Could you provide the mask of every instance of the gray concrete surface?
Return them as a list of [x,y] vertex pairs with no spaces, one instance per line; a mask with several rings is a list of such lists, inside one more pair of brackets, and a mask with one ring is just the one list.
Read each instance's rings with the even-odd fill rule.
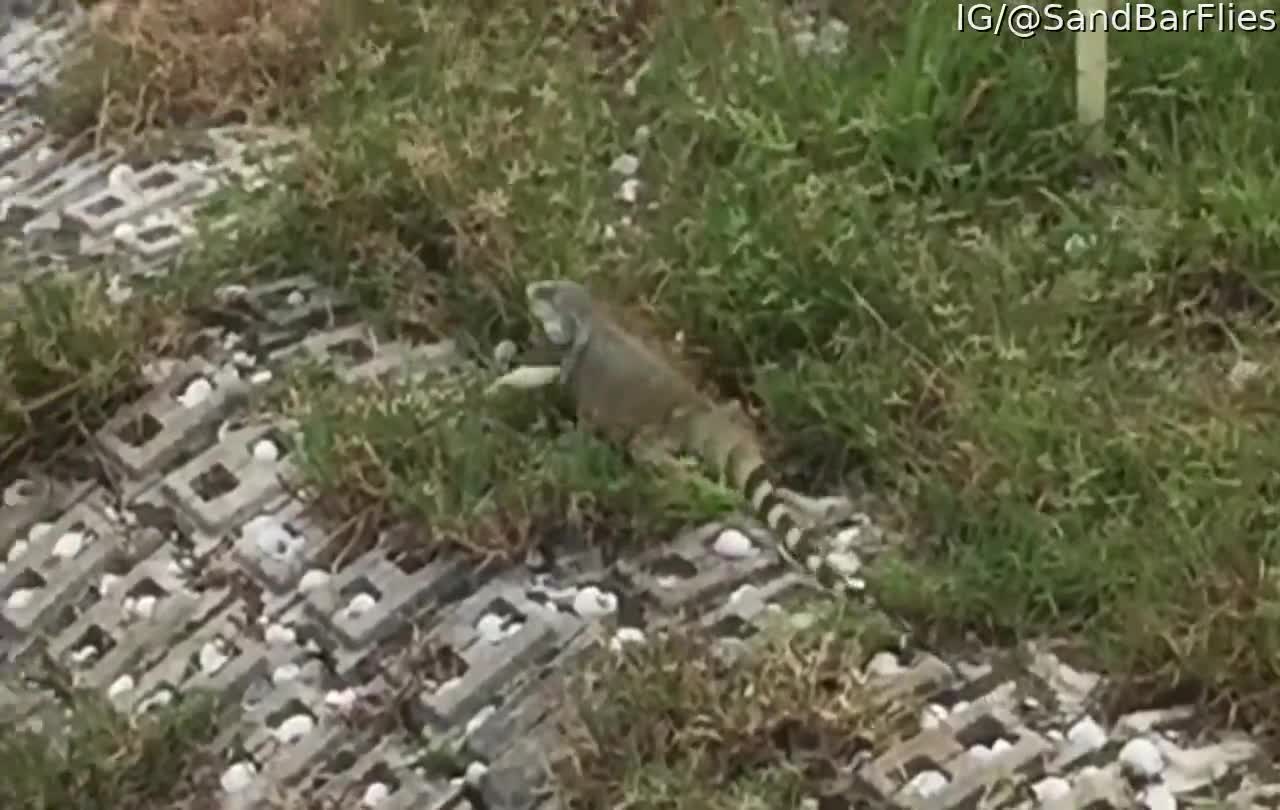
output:
[[[288,427],[244,418],[243,395],[268,370],[307,355],[354,377],[459,363],[453,347],[376,344],[337,295],[302,277],[242,291],[267,356],[245,357],[221,335],[209,353],[156,370],[155,388],[104,427],[90,443],[112,473],[110,481],[6,481],[0,523],[0,715],[10,722],[32,722],[52,700],[18,676],[45,654],[77,683],[104,690],[121,709],[134,712],[192,690],[214,690],[248,709],[221,730],[223,807],[550,808],[557,804],[542,775],[542,756],[556,744],[550,717],[564,675],[591,639],[617,633],[621,611],[586,586],[615,587],[588,554],[555,572],[522,569],[486,579],[461,560],[422,562],[380,548],[349,558],[324,544],[329,529],[284,487],[291,461],[262,444]],[[1092,700],[1103,680],[1034,650],[1020,661],[975,652],[975,661],[882,651],[867,664],[868,679],[914,703],[919,727],[873,759],[850,762],[844,786],[817,807],[1048,808],[1193,807],[1208,796],[1229,796],[1234,807],[1280,807],[1280,788],[1245,738],[1190,739],[1196,718],[1181,709],[1134,715],[1104,730]],[[114,272],[118,290],[127,291],[130,273],[160,273],[190,238],[190,208],[221,184],[255,177],[246,144],[261,139],[288,147],[283,134],[218,130],[207,137],[212,157],[129,169],[118,150],[58,141],[46,135],[23,96],[54,75],[73,17],[11,21],[0,41],[0,232],[24,274]],[[672,622],[695,621],[723,631],[728,650],[769,614],[789,610],[805,584],[766,551],[742,560],[726,560],[710,547],[717,527],[703,527],[619,566],[626,579],[614,595],[623,604],[647,606],[642,633]],[[406,722],[441,743],[457,744],[466,770],[452,778],[435,777],[413,763],[420,743],[405,731]],[[403,700],[402,722],[386,721],[391,700]],[[341,352],[354,341],[364,343],[368,354]]]

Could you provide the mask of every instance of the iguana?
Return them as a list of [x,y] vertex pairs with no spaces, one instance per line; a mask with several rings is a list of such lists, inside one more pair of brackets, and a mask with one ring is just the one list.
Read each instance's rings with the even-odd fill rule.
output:
[[691,452],[710,465],[744,495],[754,511],[775,536],[783,559],[812,573],[824,587],[846,588],[852,585],[819,547],[824,544],[812,526],[801,527],[792,510],[814,523],[834,521],[836,515],[820,501],[772,484],[759,442],[737,402],[719,404],[700,391],[693,381],[637,336],[626,330],[579,283],[561,280],[531,282],[525,289],[530,308],[550,344],[528,350],[513,361],[517,368],[497,380],[495,387],[535,388],[557,380],[568,389],[580,422],[628,448],[636,458],[663,466],[674,465],[676,452]]

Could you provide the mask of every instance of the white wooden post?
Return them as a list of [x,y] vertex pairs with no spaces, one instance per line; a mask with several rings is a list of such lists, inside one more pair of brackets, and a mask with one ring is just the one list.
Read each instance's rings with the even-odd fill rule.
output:
[[[1104,125],[1106,110],[1107,50],[1107,30],[1100,21],[1092,30],[1088,28],[1076,34],[1077,102],[1078,121],[1082,126],[1092,130],[1089,142],[1094,149],[1101,149],[1105,141]],[[1078,8],[1091,22],[1098,12],[1107,13],[1108,0],[1078,0]]]

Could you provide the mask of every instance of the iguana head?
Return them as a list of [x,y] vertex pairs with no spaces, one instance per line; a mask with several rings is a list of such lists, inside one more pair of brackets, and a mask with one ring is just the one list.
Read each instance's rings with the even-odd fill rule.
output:
[[546,280],[529,283],[525,289],[531,312],[538,320],[548,340],[555,345],[568,347],[561,364],[561,381],[565,382],[574,371],[591,334],[591,314],[592,310],[590,294],[584,286],[575,282],[563,280]]
[[576,343],[579,333],[589,328],[590,298],[586,288],[576,282],[560,280],[535,281],[527,285],[526,292],[532,314],[539,322],[549,341],[559,346]]

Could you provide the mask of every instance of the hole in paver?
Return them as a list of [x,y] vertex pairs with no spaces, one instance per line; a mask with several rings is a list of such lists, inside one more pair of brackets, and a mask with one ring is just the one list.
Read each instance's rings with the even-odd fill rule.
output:
[[967,749],[977,745],[981,745],[989,748],[1002,738],[1010,743],[1016,742],[1018,736],[1006,730],[1001,723],[989,715],[983,715],[965,727],[956,734],[956,741]]
[[142,180],[138,184],[140,188],[150,190],[174,183],[177,179],[177,175],[170,171],[165,170],[161,170]]
[[82,662],[88,664],[100,659],[111,651],[116,645],[114,639],[102,627],[92,623],[71,646],[70,653],[74,655],[87,647],[92,647],[97,651],[95,655]]
[[179,234],[178,228],[170,224],[161,224],[146,228],[137,232],[136,236],[139,240],[148,244],[152,244],[167,239],[171,238]]
[[295,305],[289,303],[291,296],[296,298],[295,292],[303,297],[303,302],[298,306],[305,306],[310,297],[310,291],[301,287],[285,286],[263,295],[258,299],[258,303],[265,309],[276,309],[286,304],[293,309]]
[[654,577],[674,577],[682,579],[692,578],[697,575],[697,567],[685,558],[674,554],[664,556],[647,564],[645,569]]
[[126,575],[132,568],[131,562],[127,556],[118,551],[111,551],[104,562],[104,573],[110,574],[117,577]]
[[413,669],[428,680],[434,681],[439,684],[464,676],[469,668],[465,660],[458,655],[450,645],[428,645],[416,657]]
[[124,206],[124,201],[112,194],[105,194],[101,199],[85,208],[85,213],[96,217],[100,217],[112,211]]
[[267,728],[274,729],[291,717],[298,715],[306,715],[314,721],[316,717],[310,709],[298,699],[294,698],[289,700],[280,708],[268,715],[265,719]]
[[152,579],[148,577],[144,577],[135,584],[124,596],[136,599],[147,596],[153,597],[158,601],[168,596],[168,592]]
[[65,178],[61,177],[54,177],[37,187],[32,196],[38,199],[59,190],[65,183]]
[[374,352],[368,342],[358,338],[350,338],[330,346],[328,350],[329,354],[346,358],[357,364],[363,363],[374,357]]
[[903,764],[902,770],[905,775],[905,781],[909,781],[921,773],[928,771],[935,771],[941,773],[950,777],[950,773],[936,762],[927,756],[917,756]]
[[[37,482],[30,479],[22,479],[12,484],[14,493],[25,502],[29,502],[34,499],[40,494],[41,488]],[[0,508],[4,508],[4,504],[0,504]]]
[[383,596],[382,592],[371,583],[366,577],[361,576],[354,579],[340,590],[340,594],[344,599],[349,600],[358,595],[363,594],[367,594],[373,597],[375,601],[381,601]]
[[527,617],[514,606],[506,600],[501,598],[496,598],[487,607],[484,613],[489,614],[496,614],[506,621],[524,621]]
[[193,491],[205,501],[209,501],[233,491],[239,483],[238,479],[220,462],[214,464],[207,470],[191,480],[190,485]]
[[47,580],[34,570],[27,568],[22,571],[14,580],[14,590],[23,589],[33,590],[42,588],[46,586]]
[[741,639],[746,639],[754,635],[758,632],[757,628],[750,623],[735,615],[730,614],[724,617],[714,624],[711,629],[717,636]]
[[390,766],[384,762],[378,762],[366,772],[363,782],[367,785],[374,782],[380,783],[386,786],[388,790],[388,794],[393,794],[399,791],[401,785],[400,781],[395,775]]
[[117,437],[131,446],[139,447],[153,439],[163,428],[162,423],[153,415],[144,411],[125,421],[116,431]]
[[1091,802],[1083,807],[1083,810],[1119,810],[1111,803],[1104,799],[1098,799]]
[[[321,768],[312,778],[310,782],[310,793],[320,793],[335,777],[348,771],[358,762],[359,756],[351,748],[344,748],[335,754],[325,767]],[[296,784],[296,779],[292,782]]]

